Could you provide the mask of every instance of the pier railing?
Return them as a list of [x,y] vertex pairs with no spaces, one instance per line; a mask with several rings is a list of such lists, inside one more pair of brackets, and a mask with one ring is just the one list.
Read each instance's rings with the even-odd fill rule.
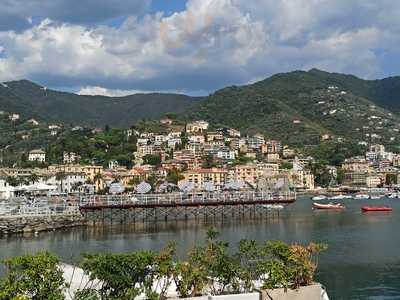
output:
[[121,195],[87,196],[83,197],[79,200],[81,209],[88,209],[98,207],[109,208],[116,207],[120,208],[125,207],[158,207],[169,206],[218,205],[231,205],[247,203],[251,204],[254,203],[262,204],[291,203],[295,201],[296,197],[295,192],[287,192],[275,193],[250,191],[248,192],[223,192],[201,193],[189,193],[147,194]]
[[58,204],[50,203],[45,205],[23,204],[14,205],[11,203],[6,207],[0,208],[0,218],[14,217],[37,216],[63,215],[75,215],[80,214],[79,208],[79,204],[66,204],[68,203]]
[[83,210],[110,208],[116,208],[120,209],[129,208],[185,207],[206,206],[225,206],[267,204],[288,204],[294,202],[296,198],[295,192],[278,192],[274,193],[268,192],[247,191],[245,192],[179,193],[153,194],[109,195],[93,195],[58,197],[46,197],[38,198],[35,202],[31,203],[25,199],[11,199],[6,202],[3,201],[0,206],[0,218],[9,217],[18,217],[38,215],[70,215],[79,214]]

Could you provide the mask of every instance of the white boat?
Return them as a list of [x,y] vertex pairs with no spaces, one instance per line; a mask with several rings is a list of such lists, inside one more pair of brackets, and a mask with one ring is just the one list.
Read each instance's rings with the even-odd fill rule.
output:
[[346,196],[342,194],[338,194],[340,195],[336,195],[329,198],[331,200],[336,200],[345,199]]
[[311,199],[314,201],[323,200],[327,199],[327,196],[321,195],[319,196],[315,196]]
[[370,199],[376,199],[374,200],[378,199],[381,199],[382,197],[382,195],[372,195],[371,194]]
[[358,199],[369,199],[369,195],[367,194],[358,194],[353,198]]
[[392,198],[397,198],[398,196],[398,194],[394,193],[390,194],[389,193],[388,198],[394,199]]
[[353,196],[351,195],[343,195],[343,199],[353,199]]
[[271,204],[267,204],[262,206],[267,209],[274,209],[279,210],[284,208],[284,206],[282,205]]

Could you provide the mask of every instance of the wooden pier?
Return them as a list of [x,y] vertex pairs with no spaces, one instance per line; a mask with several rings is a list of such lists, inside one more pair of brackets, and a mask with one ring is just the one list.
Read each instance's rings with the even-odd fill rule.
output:
[[149,222],[175,220],[200,219],[231,218],[243,217],[250,218],[266,218],[274,214],[278,214],[280,206],[285,206],[296,201],[296,196],[295,192],[276,193],[256,192],[252,191],[250,192],[228,192],[198,193],[186,194],[182,193],[160,194],[150,194],[127,196],[100,196],[84,197],[80,199],[80,211],[87,221],[95,223],[109,223],[126,224],[138,222]]

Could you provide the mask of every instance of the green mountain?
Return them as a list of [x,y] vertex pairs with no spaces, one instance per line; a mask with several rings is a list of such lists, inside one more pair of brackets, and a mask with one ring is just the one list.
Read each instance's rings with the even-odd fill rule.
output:
[[70,93],[49,90],[26,80],[10,82],[0,85],[0,110],[20,113],[24,119],[32,117],[49,122],[61,122],[67,124],[98,126],[127,127],[142,119],[158,118],[167,112],[179,113],[184,120],[205,119],[218,126],[222,125],[229,126],[251,133],[262,132],[272,138],[276,138],[293,145],[299,146],[319,143],[322,136],[326,134],[337,137],[350,138],[359,141],[375,141],[396,144],[399,138],[400,120],[398,114],[400,107],[400,77],[393,77],[380,80],[364,80],[351,75],[324,72],[316,69],[307,72],[300,71],[278,74],[250,85],[228,87],[215,92],[207,97],[199,98],[173,94],[139,94],[123,97],[83,96]]
[[107,124],[114,127],[127,127],[144,118],[158,118],[168,112],[172,112],[179,113],[184,111],[196,103],[199,98],[191,97],[185,95],[153,93],[154,94],[138,94],[122,97],[88,96],[50,90],[26,80],[7,82],[0,85],[0,110],[11,112],[17,112],[26,118],[32,117],[49,122],[58,122],[92,126],[103,126]]
[[[317,144],[324,134],[364,141],[373,140],[377,142],[388,141],[396,142],[399,138],[400,118],[389,110],[396,111],[397,104],[394,100],[397,94],[400,98],[400,78],[391,78],[382,80],[368,81],[349,75],[329,73],[314,69],[307,72],[301,71],[279,74],[253,84],[238,87],[234,86],[225,88],[216,92],[208,97],[197,106],[190,109],[186,115],[188,119],[202,118],[221,125],[231,126],[249,132],[262,132],[271,137],[280,139],[292,145]],[[385,97],[388,93],[392,97]],[[386,88],[389,84],[391,89]]]
[[349,90],[354,94],[365,98],[384,108],[385,108],[394,112],[400,112],[400,76],[390,77],[382,79],[372,80],[364,80],[352,75],[348,75],[336,73],[329,73],[317,69],[313,69],[308,72],[318,76],[322,80],[326,80],[345,89]]

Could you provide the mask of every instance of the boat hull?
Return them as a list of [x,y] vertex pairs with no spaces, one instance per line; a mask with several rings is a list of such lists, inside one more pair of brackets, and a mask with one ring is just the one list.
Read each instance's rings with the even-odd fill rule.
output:
[[361,208],[362,212],[390,212],[394,210],[390,207],[371,207],[365,206]]
[[313,203],[313,208],[316,209],[326,209],[324,210],[332,209],[330,210],[344,209],[344,206],[340,204],[325,204]]

